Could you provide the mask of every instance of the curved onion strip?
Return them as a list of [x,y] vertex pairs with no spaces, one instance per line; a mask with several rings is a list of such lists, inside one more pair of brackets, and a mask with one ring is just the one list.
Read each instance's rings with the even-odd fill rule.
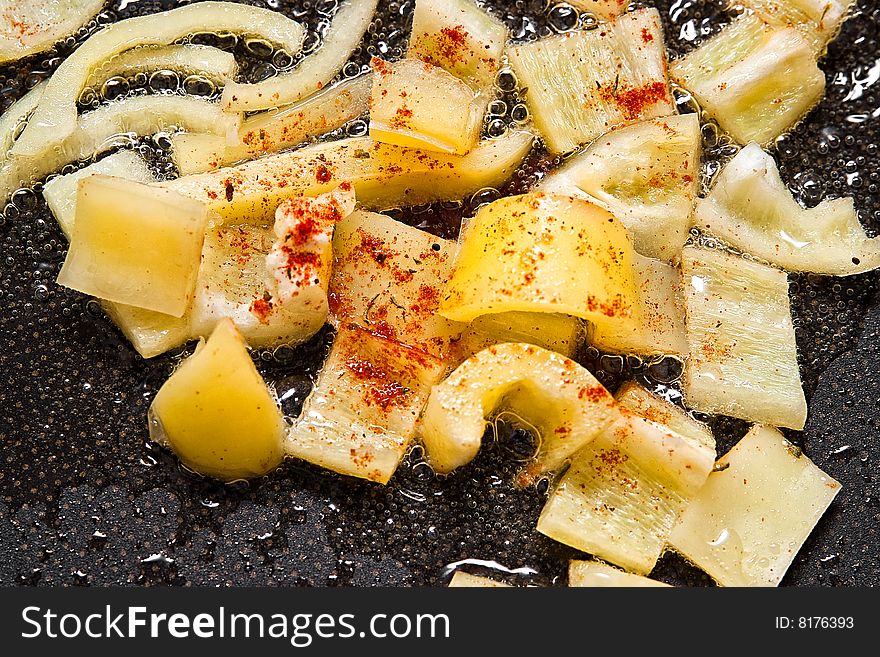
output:
[[119,144],[114,138],[126,133],[148,135],[163,130],[181,129],[223,135],[238,128],[240,117],[222,112],[218,104],[196,97],[162,95],[133,97],[114,102],[82,115],[72,133],[62,141],[49,142],[34,156],[12,156],[0,169],[0,197],[5,198],[21,185],[27,185],[43,178],[69,163],[89,159]]
[[0,14],[0,63],[18,59],[47,50],[63,38],[74,33],[98,13],[104,5],[104,0],[13,0],[3,2]]
[[225,86],[221,102],[226,111],[250,111],[271,109],[296,102],[323,88],[341,69],[361,41],[374,15],[379,0],[348,0],[337,12],[326,33],[323,43],[317,51],[305,59],[294,69],[254,84],[232,83]]
[[222,223],[258,223],[270,221],[280,202],[295,195],[314,195],[326,192],[347,181],[355,187],[358,200],[364,207],[371,209],[408,206],[429,202],[464,198],[486,187],[496,187],[508,180],[532,147],[534,136],[523,131],[509,133],[504,137],[483,141],[466,156],[455,156],[381,144],[364,137],[320,143],[291,152],[278,154],[201,174],[187,176],[158,184],[205,202],[218,216]]
[[192,34],[204,32],[227,32],[259,36],[295,55],[301,50],[304,34],[301,24],[273,11],[256,7],[226,2],[206,1],[155,14],[120,21],[93,35],[66,59],[51,77],[43,98],[28,126],[14,147],[13,152],[18,155],[36,155],[43,149],[45,144],[68,137],[76,128],[77,100],[91,73],[103,62],[124,51],[143,45],[168,44]]
[[0,116],[0,162],[6,162],[9,150],[14,144],[19,127],[25,123],[38,104],[47,83],[45,81],[36,86],[15,102]]
[[240,143],[230,146],[225,139],[212,135],[181,133],[172,137],[174,160],[181,175],[200,173],[296,146],[311,138],[327,133],[368,112],[372,75],[368,73],[332,86],[296,104],[280,109],[254,115],[244,120],[239,135]]
[[179,44],[164,46],[151,46],[132,49],[119,55],[93,72],[86,85],[98,89],[111,78],[117,76],[128,77],[143,73],[165,70],[189,74],[198,74],[218,82],[224,82],[231,79],[237,71],[237,64],[233,54],[211,46],[191,44]]

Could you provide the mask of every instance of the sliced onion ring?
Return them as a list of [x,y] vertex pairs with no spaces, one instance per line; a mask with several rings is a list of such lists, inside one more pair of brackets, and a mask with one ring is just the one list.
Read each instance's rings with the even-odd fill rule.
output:
[[348,0],[337,11],[324,37],[323,43],[317,51],[305,59],[294,69],[255,84],[233,83],[226,85],[221,101],[226,111],[251,111],[272,109],[296,102],[322,89],[337,75],[361,41],[371,22],[379,0]]
[[368,112],[368,101],[372,84],[372,74],[366,74],[336,84],[296,104],[277,110],[256,114],[244,120],[239,135],[239,143],[230,146],[221,136],[190,133],[180,133],[172,137],[174,161],[181,175],[200,173],[296,146],[311,138],[327,133]]
[[103,62],[122,52],[141,45],[158,45],[172,43],[191,34],[206,32],[228,32],[258,36],[284,49],[292,55],[300,53],[305,32],[301,24],[277,12],[246,5],[224,2],[206,1],[155,14],[120,21],[93,35],[64,61],[50,79],[43,97],[26,129],[13,148],[14,154],[33,156],[39,154],[47,143],[54,143],[71,135],[77,127],[77,110],[76,103],[92,72]]
[[36,86],[15,102],[4,112],[0,116],[0,163],[5,162],[8,156],[8,152],[13,145],[20,126],[26,121],[38,104],[47,83],[44,81]]
[[211,46],[191,44],[177,44],[173,45],[140,47],[126,51],[92,73],[87,82],[88,87],[100,89],[105,82],[114,77],[131,77],[141,73],[149,73],[166,70],[186,74],[198,74],[217,82],[225,82],[233,78],[238,68],[233,54]]
[[11,156],[0,168],[0,197],[5,199],[20,186],[32,184],[69,163],[89,159],[118,145],[114,138],[124,134],[150,135],[162,130],[181,129],[196,132],[224,135],[239,129],[240,117],[222,112],[218,104],[201,98],[175,95],[155,95],[124,98],[84,114],[79,119],[73,132],[64,140],[47,142],[35,156]]

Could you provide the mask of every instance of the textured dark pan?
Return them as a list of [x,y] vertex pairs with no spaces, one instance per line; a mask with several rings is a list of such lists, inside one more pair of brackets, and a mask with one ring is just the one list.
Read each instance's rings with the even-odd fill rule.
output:
[[[577,554],[533,531],[545,491],[515,489],[511,476],[526,442],[518,432],[488,442],[476,461],[452,476],[438,481],[415,450],[387,487],[335,475],[299,462],[288,462],[276,473],[248,487],[224,487],[183,473],[172,456],[147,442],[146,413],[152,396],[173,368],[174,357],[141,360],[94,303],[53,283],[65,251],[64,241],[40,196],[22,195],[0,221],[0,584],[379,585],[445,585],[452,563],[483,574],[494,561],[514,583],[564,584],[567,560]],[[795,276],[792,292],[810,416],[805,432],[790,435],[817,464],[843,483],[843,491],[808,541],[783,582],[787,585],[875,585],[880,579],[880,490],[877,483],[880,460],[880,306],[877,272],[848,279]],[[828,78],[827,98],[777,150],[784,179],[810,205],[828,196],[855,195],[862,219],[873,235],[880,229],[880,81],[880,9],[873,0],[858,0],[858,10],[821,64]],[[261,369],[276,385],[288,413],[296,414],[332,337],[327,330],[303,348],[255,354]],[[687,51],[695,35],[711,33],[728,17],[720,0],[658,0],[671,51]],[[542,0],[510,1],[491,2],[507,19],[515,38],[569,26],[571,17],[564,7],[547,10]],[[413,2],[382,3],[381,22],[356,58],[362,64],[385,43],[390,57],[403,44]],[[677,375],[669,363],[651,366],[585,353],[583,359],[611,388],[630,374],[656,384]],[[0,99],[4,107],[61,60],[44,55],[0,69]],[[439,234],[453,236],[464,208],[443,206],[398,215]],[[674,584],[709,584],[708,577],[669,554],[654,573]],[[253,2],[305,18],[313,29],[335,2]],[[151,0],[128,3],[111,2],[107,21],[173,7],[173,3]],[[742,423],[720,419],[712,422],[724,451],[746,430]],[[548,161],[538,152],[508,192],[521,189]]]

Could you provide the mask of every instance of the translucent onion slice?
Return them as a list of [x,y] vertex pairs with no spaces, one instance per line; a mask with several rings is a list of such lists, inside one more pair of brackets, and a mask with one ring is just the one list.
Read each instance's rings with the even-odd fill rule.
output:
[[639,320],[627,325],[616,325],[604,323],[590,324],[588,331],[588,342],[600,350],[614,353],[648,355],[684,355],[688,351],[685,329],[685,314],[680,275],[676,268],[662,261],[633,254],[633,271],[640,301],[641,313]]
[[527,467],[523,482],[541,474],[556,470],[574,453],[592,440],[617,418],[613,396],[585,368],[559,354],[525,343],[507,343],[489,347],[468,359],[440,384],[433,387],[421,422],[420,436],[425,446],[429,463],[438,472],[447,473],[470,462],[478,453],[488,421],[505,413],[525,423],[536,431],[539,444],[535,458]]
[[668,587],[668,584],[639,575],[634,575],[597,561],[585,561],[573,560],[569,562],[568,579],[568,586],[573,587],[612,587],[616,588],[643,587]]
[[821,53],[827,44],[836,37],[851,8],[855,5],[855,0],[739,0],[739,4],[756,12],[761,18],[769,23],[786,27],[795,27],[817,52]]
[[221,102],[226,111],[237,112],[273,109],[296,102],[324,88],[341,70],[361,41],[371,22],[379,0],[343,0],[324,36],[322,44],[317,51],[307,57],[291,71],[283,72],[261,82],[250,84],[233,82],[225,86]]
[[240,117],[222,112],[218,104],[197,97],[168,95],[130,97],[104,105],[79,117],[73,132],[61,141],[54,140],[47,142],[36,156],[16,156],[13,152],[0,170],[0,197],[6,198],[17,188],[30,185],[69,163],[89,159],[120,144],[118,137],[127,134],[150,135],[160,131],[182,130],[210,133],[223,137],[238,130]]
[[469,221],[460,238],[461,246],[452,276],[444,289],[439,313],[452,320],[469,321],[482,314],[518,311],[564,313],[618,330],[638,323],[642,317],[634,268],[632,243],[624,226],[605,210],[589,202],[560,195],[535,192],[530,194],[503,198],[480,208],[475,217]]
[[253,115],[243,120],[236,144],[229,144],[228,140],[205,134],[180,133],[172,137],[174,161],[181,175],[201,173],[299,145],[311,138],[327,133],[368,112],[372,75],[368,73],[336,84],[294,105]]
[[526,98],[536,125],[551,150],[558,153],[567,152],[593,140],[617,125],[676,113],[666,74],[667,65],[660,17],[656,9],[641,9],[625,15],[596,30],[566,33],[507,49],[508,56],[521,85],[527,88]]
[[795,335],[790,308],[788,278],[784,272],[724,251],[688,246],[683,250],[682,261],[689,353],[684,372],[682,390],[688,407],[704,412],[722,414],[750,421],[801,430],[806,420],[807,406],[800,379]]
[[715,452],[680,436],[667,427],[649,421],[624,411],[622,418],[575,455],[571,465],[554,489],[539,518],[537,529],[546,536],[638,574],[647,574],[652,570],[663,550],[676,520],[706,481],[714,464]]
[[618,390],[615,397],[620,406],[652,422],[668,427],[683,438],[691,441],[694,445],[701,446],[714,451],[716,447],[716,442],[710,428],[705,424],[696,420],[684,409],[649,391],[637,383],[631,381],[623,384]]
[[464,325],[447,319],[437,314],[442,285],[448,279],[457,249],[456,242],[442,239],[383,215],[358,210],[337,225],[333,237],[333,271],[329,293],[333,324],[354,323],[377,334],[445,360],[456,350]]
[[487,95],[494,82],[508,35],[508,30],[502,21],[490,15],[472,0],[416,0],[411,33],[406,55],[445,69],[458,78],[466,81],[477,91]]
[[198,74],[216,82],[224,82],[231,79],[237,71],[237,64],[233,54],[211,46],[192,44],[177,44],[161,46],[143,46],[126,51],[108,61],[92,72],[85,86],[100,89],[108,79],[116,76],[130,77],[143,73],[168,70],[185,74]]
[[716,120],[721,128],[743,145],[751,141],[767,144],[799,122],[823,97],[826,77],[816,64],[816,54],[796,29],[771,27],[753,15],[745,13],[707,42],[670,66],[670,76],[694,96],[706,112]]
[[687,238],[700,176],[700,156],[702,141],[698,114],[688,114],[641,122],[613,130],[595,140],[584,152],[569,159],[565,164],[542,179],[538,189],[585,198],[603,206],[622,221],[632,235],[635,249],[643,255],[668,261],[677,258]]
[[103,0],[5,0],[0,5],[0,63],[18,59],[47,50],[60,40],[74,33],[99,12],[105,3]]
[[300,416],[289,431],[286,449],[288,454],[340,473],[363,478],[380,483],[387,483],[411,443],[418,419],[432,385],[437,382],[445,370],[442,362],[424,353],[380,337],[354,326],[340,326],[330,353]]
[[707,198],[698,200],[694,220],[696,226],[733,246],[787,270],[844,276],[866,272],[880,267],[880,238],[869,239],[860,223],[852,198],[826,200],[813,208],[805,209],[798,204],[781,178],[774,159],[753,142],[744,148],[723,168]]
[[36,86],[15,102],[4,112],[0,116],[0,164],[8,159],[9,152],[18,135],[20,130],[26,123],[29,117],[38,104],[47,83],[46,80]]
[[65,59],[50,79],[41,102],[28,126],[14,147],[15,155],[38,156],[46,145],[67,138],[76,129],[77,101],[91,74],[104,62],[125,51],[138,46],[170,44],[191,34],[206,32],[231,33],[258,37],[266,40],[294,55],[300,52],[305,34],[304,29],[299,23],[271,10],[235,3],[209,0],[150,15],[128,19],[115,23],[96,33]]
[[726,454],[719,459],[714,471],[680,519],[669,539],[669,545],[724,586],[777,586],[819,520],[841,489],[841,485],[815,465],[801,450],[787,441],[778,430],[766,426],[755,426]]
[[344,182],[351,182],[361,205],[374,209],[384,209],[441,200],[461,199],[485,187],[497,186],[506,181],[531,149],[534,137],[528,132],[512,132],[502,138],[483,141],[466,156],[447,155],[377,143],[367,138],[353,138],[318,144],[296,151],[271,156],[206,173],[187,176],[160,184],[207,203],[221,220],[231,223],[265,223],[270,220],[278,204],[289,196],[322,194]]
[[370,101],[370,135],[375,141],[446,153],[467,154],[479,140],[487,99],[477,94],[470,85],[442,68],[413,58],[406,58],[395,63],[373,58],[374,80]]

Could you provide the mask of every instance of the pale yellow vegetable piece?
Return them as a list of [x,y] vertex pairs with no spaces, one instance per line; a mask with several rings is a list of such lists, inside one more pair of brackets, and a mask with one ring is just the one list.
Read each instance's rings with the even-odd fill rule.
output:
[[842,24],[855,4],[855,0],[739,0],[738,4],[753,10],[763,19],[769,23],[786,27],[795,27],[806,41],[820,54],[828,43],[836,37]]
[[704,484],[714,464],[715,451],[685,438],[665,427],[621,410],[623,417],[575,455],[570,466],[553,491],[539,518],[537,529],[546,536],[638,574],[647,574],[652,570],[663,550],[670,532],[677,518]]
[[807,406],[800,379],[794,328],[791,317],[788,278],[783,272],[725,251],[689,246],[683,250],[682,261],[689,353],[684,372],[682,390],[688,407],[707,413],[723,414],[754,422],[766,423],[799,430],[803,428],[807,414]]
[[221,103],[226,111],[235,112],[262,110],[277,108],[297,102],[324,88],[338,74],[362,40],[373,19],[379,0],[340,0],[337,11],[323,36],[323,40],[319,48],[308,56],[293,69],[279,73],[263,81],[251,84],[233,82],[224,87]]
[[210,134],[180,133],[172,136],[174,161],[181,175],[188,175],[212,170],[238,162],[273,153],[301,144],[307,140],[335,130],[369,111],[368,101],[372,84],[372,74],[368,73],[335,84],[295,104],[280,109],[257,113],[243,120],[236,143],[230,144],[228,139]]
[[[77,190],[80,180],[95,174],[103,174],[143,183],[151,182],[156,178],[144,160],[134,152],[125,150],[112,154],[73,173],[55,177],[44,185],[43,195],[66,237],[70,239],[75,225]],[[190,336],[190,321],[187,314],[180,318],[169,315],[109,301],[101,300],[102,308],[143,358],[150,358],[165,352],[186,342]]]
[[117,76],[127,78],[159,71],[170,71],[183,75],[197,75],[216,83],[223,83],[229,80],[236,74],[238,67],[233,54],[212,46],[193,44],[172,44],[174,45],[144,46],[125,51],[94,70],[86,84],[98,93],[109,79]]
[[815,52],[795,28],[781,28],[769,26],[753,15],[744,14],[703,45],[670,66],[670,77],[692,93],[703,109],[718,122],[719,126],[741,144],[753,141],[766,145],[799,122],[823,97],[826,77],[817,66]]
[[633,269],[640,298],[641,320],[625,327],[599,323],[589,326],[588,341],[599,350],[615,353],[650,355],[684,355],[688,350],[685,328],[685,313],[680,273],[667,263],[633,254]]
[[635,121],[676,114],[666,74],[667,63],[660,17],[656,9],[641,9],[617,18],[598,29],[557,35],[510,48],[507,54],[521,86],[528,89],[526,96],[533,120],[551,151],[559,153],[570,151],[600,136],[615,126]]
[[47,50],[66,37],[74,34],[99,12],[104,4],[104,0],[0,0],[0,63],[18,59]]
[[739,249],[787,270],[844,276],[866,272],[880,267],[880,238],[868,238],[860,222],[852,198],[826,199],[814,208],[805,209],[798,204],[781,178],[775,161],[754,142],[744,148],[721,170],[708,197],[697,201],[694,222],[700,229]]
[[138,46],[170,44],[189,35],[202,32],[233,33],[240,35],[257,36],[285,49],[293,56],[300,52],[305,33],[302,25],[281,13],[267,9],[230,2],[218,2],[209,0],[161,12],[119,21],[94,34],[63,61],[53,74],[31,121],[14,148],[14,154],[25,156],[38,156],[47,146],[62,141],[75,131],[77,123],[77,101],[92,72],[104,62],[125,51]]
[[456,242],[442,239],[383,215],[357,210],[337,225],[333,238],[333,271],[329,292],[332,320],[335,324],[355,323],[377,334],[442,359],[447,359],[455,349],[465,325],[448,320],[436,313],[442,286],[449,276],[457,248]]
[[451,588],[459,587],[480,588],[509,588],[510,585],[488,578],[470,574],[462,571],[456,571],[453,575],[448,585]]
[[345,182],[351,183],[361,204],[374,210],[441,200],[461,199],[485,187],[499,185],[506,181],[531,149],[534,137],[528,132],[512,132],[502,138],[483,141],[466,156],[447,155],[377,143],[367,138],[352,138],[318,144],[292,152],[269,156],[257,160],[207,173],[182,177],[158,185],[204,202],[224,221],[230,223],[265,223],[270,220],[278,204],[287,197],[298,195],[316,195],[330,190]]
[[132,133],[138,136],[151,135],[159,131],[187,130],[209,133],[222,137],[237,131],[240,117],[223,113],[217,104],[198,97],[170,95],[148,95],[129,97],[109,103],[79,116],[75,129],[66,139],[46,142],[38,156],[21,156],[11,153],[0,169],[0,198],[6,198],[20,186],[29,186],[69,163],[91,159],[121,144],[128,145],[131,141],[125,134]]
[[719,460],[714,472],[681,517],[669,540],[670,545],[724,586],[777,586],[811,532],[841,488],[840,484],[820,469],[775,429],[767,426],[754,426],[741,441]]
[[628,573],[619,569],[597,561],[585,561],[573,560],[569,562],[568,583],[569,587],[594,587],[617,588],[644,587],[668,587],[668,584],[639,575]]
[[288,433],[286,448],[288,454],[337,472],[386,484],[411,443],[419,417],[432,385],[438,381],[445,369],[442,361],[424,353],[374,335],[353,325],[338,327],[333,347],[300,416]]
[[694,419],[682,408],[647,390],[637,383],[630,381],[622,385],[618,390],[615,397],[620,406],[645,419],[669,428],[683,438],[689,440],[695,444],[714,451],[716,447],[715,439],[709,427],[705,424]]
[[101,304],[105,312],[121,331],[140,355],[146,359],[155,357],[186,343],[192,338],[191,319],[188,313],[178,317],[127,305],[102,300]]
[[469,85],[444,69],[416,59],[406,59],[393,63],[373,58],[373,86],[370,98],[370,137],[376,141],[400,146],[461,155],[468,153],[478,141],[486,104]]
[[199,473],[226,481],[257,477],[269,473],[279,465],[283,458],[283,439],[285,426],[282,415],[271,392],[254,365],[244,341],[232,321],[227,319],[220,323],[205,343],[200,344],[193,356],[183,361],[158,392],[152,404],[150,430],[153,439],[170,447],[186,466]]
[[76,204],[76,219],[67,256],[58,277],[59,284],[99,298],[179,317],[187,310],[193,291],[208,217],[206,205],[168,191],[110,176],[93,175],[80,181]]
[[416,0],[407,55],[445,69],[458,78],[466,81],[477,91],[486,95],[493,83],[498,70],[508,34],[506,26],[498,19],[490,15],[471,0]]
[[469,358],[441,383],[433,387],[421,422],[420,436],[426,448],[428,461],[437,472],[447,473],[470,462],[478,453],[488,421],[506,413],[524,422],[535,430],[539,444],[536,456],[526,469],[524,481],[557,469],[574,453],[592,440],[616,419],[616,407],[612,396],[587,370],[575,362],[556,353],[526,343],[507,343],[489,347]]
[[502,313],[482,315],[476,318],[468,325],[459,344],[458,351],[462,360],[492,345],[508,342],[518,342],[532,344],[557,353],[569,358],[574,358],[587,333],[583,320],[568,315],[552,313],[511,311]]
[[645,121],[615,129],[595,140],[584,152],[569,159],[565,164],[542,179],[537,189],[583,198],[599,204],[620,219],[631,233],[636,251],[645,256],[670,261],[678,257],[687,238],[699,183],[702,139],[698,114],[689,114]]
[[58,176],[47,182],[43,188],[43,195],[65,236],[70,239],[75,225],[77,190],[80,181],[92,175],[99,174],[117,177],[145,184],[157,180],[144,159],[133,151],[124,150],[109,155],[101,160],[69,174]]
[[589,202],[560,195],[537,192],[524,195],[504,198],[482,207],[463,230],[460,249],[452,276],[442,295],[440,314],[457,321],[469,321],[482,314],[518,311],[564,313],[618,330],[639,322],[641,314],[637,282],[633,266],[633,248],[625,227],[607,211]]

